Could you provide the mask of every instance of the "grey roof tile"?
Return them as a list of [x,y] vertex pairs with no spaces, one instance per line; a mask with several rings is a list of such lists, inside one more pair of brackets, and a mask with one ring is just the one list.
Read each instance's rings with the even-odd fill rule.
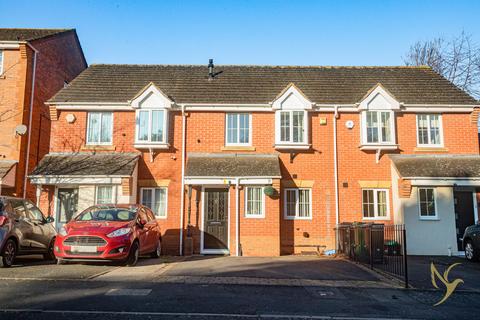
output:
[[131,176],[140,154],[132,153],[59,153],[59,154],[53,153],[45,156],[29,176],[56,176],[60,175],[79,176],[114,175],[119,176]]
[[449,155],[390,155],[390,157],[401,177],[412,177],[435,178],[439,177],[456,178],[461,178],[480,177],[480,155],[460,155],[453,154]]
[[36,40],[50,36],[65,32],[75,30],[73,29],[34,29],[12,28],[0,28],[0,41],[29,41]]
[[357,104],[373,86],[380,83],[401,102],[409,104],[478,104],[473,98],[427,67],[321,67],[281,66],[216,66],[215,71],[224,71],[212,81],[208,80],[208,66],[170,65],[92,65],[52,98],[51,102],[107,102],[126,103],[151,81],[176,103],[270,103],[288,84],[293,83],[310,99],[317,104]]

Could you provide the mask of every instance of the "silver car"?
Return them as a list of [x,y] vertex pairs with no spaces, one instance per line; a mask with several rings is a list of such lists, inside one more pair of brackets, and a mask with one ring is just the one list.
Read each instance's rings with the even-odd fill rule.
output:
[[50,217],[45,218],[41,211],[29,200],[10,197],[0,196],[0,251],[2,266],[9,267],[13,265],[16,256],[30,254],[43,254],[45,259],[51,260],[55,259],[53,249],[56,233],[56,231],[52,223],[54,218]]

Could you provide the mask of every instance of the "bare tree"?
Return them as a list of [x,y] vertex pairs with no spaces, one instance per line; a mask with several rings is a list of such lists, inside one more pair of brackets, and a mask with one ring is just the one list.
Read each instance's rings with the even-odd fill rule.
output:
[[434,70],[449,80],[461,89],[467,92],[475,98],[480,100],[480,46],[473,42],[471,35],[462,32],[459,36],[449,40],[442,38],[437,38],[425,41],[419,41],[412,45],[403,59],[406,65],[410,65],[414,66],[425,65],[429,66]]

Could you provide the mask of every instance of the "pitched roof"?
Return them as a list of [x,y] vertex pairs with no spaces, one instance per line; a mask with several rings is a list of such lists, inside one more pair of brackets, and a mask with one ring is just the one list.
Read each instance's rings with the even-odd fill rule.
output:
[[189,153],[186,168],[186,177],[280,177],[281,174],[278,155],[272,154],[229,154],[207,153]]
[[0,160],[0,180],[6,176],[17,162],[18,161],[8,160]]
[[400,175],[405,178],[410,177],[435,178],[438,177],[459,178],[480,177],[480,155],[453,155],[390,155],[390,157]]
[[316,67],[288,66],[215,66],[217,71],[224,71],[213,80],[208,80],[208,66],[176,65],[92,65],[52,98],[50,102],[103,102],[126,103],[149,83],[153,83],[177,103],[245,103],[266,104],[271,102],[291,83],[295,84],[311,101],[320,104],[357,104],[371,88],[380,83],[400,101],[409,104],[477,104],[474,99],[428,67]]
[[29,41],[36,40],[50,36],[69,31],[73,30],[75,29],[34,29],[12,28],[0,28],[0,41]]
[[95,176],[104,175],[127,176],[131,176],[140,155],[133,153],[62,153],[60,154],[49,154],[44,157],[29,176],[59,176],[63,175],[72,176]]

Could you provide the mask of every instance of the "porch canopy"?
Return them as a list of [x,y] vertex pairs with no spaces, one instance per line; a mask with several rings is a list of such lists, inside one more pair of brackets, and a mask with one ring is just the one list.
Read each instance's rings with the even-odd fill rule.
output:
[[401,178],[410,180],[412,185],[462,186],[480,186],[480,155],[469,155],[450,154],[446,155],[390,155],[393,165]]
[[45,156],[34,170],[29,176],[32,184],[43,185],[76,184],[121,184],[121,178],[133,176],[138,160],[139,154],[135,153],[52,153]]
[[272,184],[272,179],[280,179],[281,177],[279,158],[277,154],[239,154],[235,153],[229,154],[221,153],[189,153],[187,156],[187,162],[185,176],[185,184],[195,185],[214,184],[225,184],[226,185],[238,183],[245,184]]
[[11,188],[15,186],[16,167],[17,163],[16,161],[12,160],[0,160],[0,195],[1,193],[1,189],[4,188]]

